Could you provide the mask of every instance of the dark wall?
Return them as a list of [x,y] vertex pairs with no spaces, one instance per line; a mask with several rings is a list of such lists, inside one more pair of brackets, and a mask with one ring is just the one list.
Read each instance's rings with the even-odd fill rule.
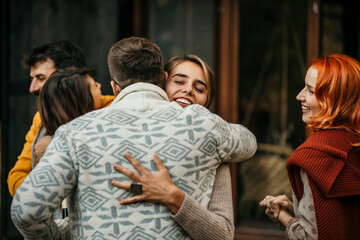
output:
[[14,1],[2,0],[1,31],[1,136],[1,238],[14,239],[23,239],[11,222],[9,211],[11,200],[6,181],[9,171],[14,165],[25,141],[25,136],[30,127],[36,109],[35,104],[36,98],[28,93],[30,83],[28,75],[29,71],[22,68],[21,61],[23,55],[29,53],[33,46],[64,39],[71,41],[83,49],[89,66],[93,67],[96,71],[95,79],[102,84],[102,94],[112,94],[110,86],[110,79],[106,61],[107,53],[112,44],[124,37],[132,35],[132,11],[133,0],[108,0],[104,1],[90,0],[20,0]]

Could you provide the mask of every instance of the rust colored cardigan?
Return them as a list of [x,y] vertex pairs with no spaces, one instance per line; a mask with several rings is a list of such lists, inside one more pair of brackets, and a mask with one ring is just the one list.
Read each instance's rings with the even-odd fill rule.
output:
[[292,187],[297,199],[300,200],[303,195],[303,185],[300,176],[300,168],[305,170],[308,176],[314,201],[318,233],[318,239],[355,239],[360,236],[360,148],[352,146],[351,143],[356,143],[360,142],[359,137],[345,130],[324,130],[311,134],[309,137],[302,145],[297,148],[287,162],[286,166]]

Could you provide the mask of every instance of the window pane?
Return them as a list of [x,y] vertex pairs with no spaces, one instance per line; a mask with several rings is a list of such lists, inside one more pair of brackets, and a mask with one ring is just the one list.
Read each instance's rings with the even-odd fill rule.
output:
[[304,139],[304,127],[301,120],[301,107],[295,98],[297,94],[303,87],[306,68],[306,40],[307,18],[307,0],[274,0],[270,1],[264,0],[255,1],[249,0],[242,0],[240,7],[240,43],[239,116],[239,120],[254,133],[258,141],[258,151],[253,158],[238,165],[238,178],[237,219],[239,225],[244,226],[280,229],[267,218],[263,208],[259,207],[259,202],[267,195],[273,195],[286,194],[291,199],[291,189],[285,168],[286,160],[292,152]]
[[213,68],[215,22],[215,13],[214,9],[215,5],[215,0],[199,0],[195,1],[189,0],[150,0],[148,13],[149,19],[148,24],[149,38],[160,46],[164,55],[164,61],[167,61],[171,57],[176,55],[195,54],[202,58]]

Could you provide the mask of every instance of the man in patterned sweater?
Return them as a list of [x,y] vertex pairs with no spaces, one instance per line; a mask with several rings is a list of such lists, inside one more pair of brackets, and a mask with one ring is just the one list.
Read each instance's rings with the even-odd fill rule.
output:
[[111,106],[84,115],[59,128],[41,161],[18,189],[14,198],[11,211],[12,219],[19,230],[27,239],[60,239],[60,234],[52,218],[52,212],[66,196],[70,195],[70,221],[71,235],[73,239],[190,239],[189,235],[173,220],[170,210],[164,205],[156,203],[140,203],[128,205],[120,205],[118,200],[130,197],[135,194],[112,186],[110,180],[117,178],[125,183],[128,178],[119,178],[119,174],[111,167],[116,163],[135,171],[131,164],[124,157],[124,153],[128,152],[137,159],[146,168],[152,171],[157,171],[151,159],[155,152],[160,156],[168,170],[175,185],[194,198],[205,207],[209,204],[215,172],[220,163],[228,161],[238,161],[253,154],[253,149],[249,147],[249,139],[255,141],[253,134],[242,126],[226,122],[200,105],[192,105],[184,109],[175,102],[170,103],[163,87],[165,76],[160,48],[147,39],[132,37],[120,41],[113,45],[109,52],[108,63],[112,80],[111,84],[116,97]]

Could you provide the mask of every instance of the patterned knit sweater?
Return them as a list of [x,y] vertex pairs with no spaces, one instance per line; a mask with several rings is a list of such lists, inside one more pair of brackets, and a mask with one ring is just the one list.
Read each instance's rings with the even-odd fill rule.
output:
[[314,201],[315,210],[318,232],[318,238],[327,240],[336,239],[357,239],[360,235],[360,152],[358,147],[353,147],[350,143],[359,143],[359,137],[345,130],[323,130],[310,135],[308,139],[297,149],[289,159],[287,163],[287,168],[290,181],[297,200],[300,200],[303,196],[303,185],[300,175],[300,168],[304,169],[307,173]]
[[170,210],[164,205],[146,202],[128,205],[120,205],[118,200],[130,197],[131,193],[111,186],[110,181],[116,178],[121,181],[131,181],[127,178],[120,176],[112,167],[115,162],[136,171],[123,157],[124,152],[129,152],[149,170],[157,170],[151,160],[154,152],[158,154],[169,171],[175,185],[195,199],[204,207],[208,206],[216,169],[221,162],[243,160],[254,154],[253,144],[255,139],[251,132],[240,125],[230,124],[197,104],[184,109],[176,103],[169,103],[165,91],[151,84],[137,83],[122,90],[109,107],[89,113],[59,128],[40,162],[18,189],[13,200],[11,213],[12,219],[19,230],[27,239],[59,239],[59,232],[52,218],[52,212],[66,196],[70,195],[70,223],[72,238],[77,239],[190,239],[189,235],[172,219]]

